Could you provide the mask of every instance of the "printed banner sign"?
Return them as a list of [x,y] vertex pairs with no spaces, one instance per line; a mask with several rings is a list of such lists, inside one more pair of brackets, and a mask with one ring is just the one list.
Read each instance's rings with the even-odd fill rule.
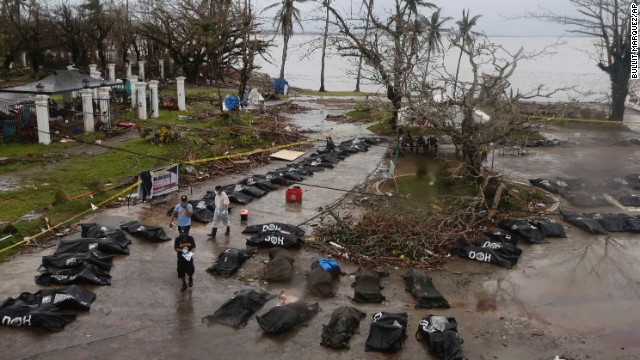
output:
[[[161,173],[156,173],[164,169],[164,166],[150,171],[151,175],[151,180],[150,189],[147,188],[146,198],[152,198],[156,196],[163,195],[178,190],[179,176],[178,165],[177,165]],[[138,187],[138,195],[141,200],[143,197],[145,186],[144,180]]]

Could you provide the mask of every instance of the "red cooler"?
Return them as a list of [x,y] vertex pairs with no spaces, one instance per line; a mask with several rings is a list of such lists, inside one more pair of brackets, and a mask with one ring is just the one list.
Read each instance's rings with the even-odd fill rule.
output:
[[286,201],[289,202],[302,202],[302,200],[303,190],[298,186],[294,186],[294,187],[286,189]]

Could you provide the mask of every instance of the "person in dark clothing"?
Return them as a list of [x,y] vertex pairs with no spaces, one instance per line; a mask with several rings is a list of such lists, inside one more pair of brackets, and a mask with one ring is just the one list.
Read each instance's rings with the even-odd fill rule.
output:
[[187,288],[187,284],[185,280],[185,274],[189,276],[189,287],[193,287],[193,276],[195,269],[194,267],[193,254],[195,252],[196,246],[194,238],[185,232],[180,232],[179,236],[175,239],[174,248],[177,254],[177,266],[178,278],[182,280],[182,286],[181,291],[185,291]]

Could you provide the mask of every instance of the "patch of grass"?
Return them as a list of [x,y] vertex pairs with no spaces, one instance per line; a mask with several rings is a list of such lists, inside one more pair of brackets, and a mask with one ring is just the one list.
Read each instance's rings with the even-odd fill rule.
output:
[[384,136],[395,135],[395,131],[392,130],[390,125],[388,121],[382,121],[374,124],[368,127],[367,129],[375,134]]
[[49,145],[37,144],[20,141],[10,141],[6,142],[0,143],[0,154],[4,157],[14,158],[31,157],[37,157],[42,154],[56,152],[61,149],[73,147],[79,145],[76,143],[65,143],[55,142]]

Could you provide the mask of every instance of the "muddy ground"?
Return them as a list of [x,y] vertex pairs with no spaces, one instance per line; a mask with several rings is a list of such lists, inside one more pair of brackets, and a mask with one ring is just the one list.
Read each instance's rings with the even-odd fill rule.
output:
[[[322,255],[304,249],[292,252],[296,257],[294,281],[286,285],[267,284],[259,280],[268,253],[262,249],[232,278],[220,278],[204,271],[226,247],[245,247],[237,204],[232,214],[233,224],[231,237],[220,235],[214,241],[205,237],[211,227],[195,223],[192,232],[197,241],[195,286],[185,292],[180,292],[172,243],[151,244],[134,237],[130,256],[116,258],[112,272],[112,286],[91,288],[98,296],[90,312],[81,315],[62,332],[50,334],[26,329],[0,328],[0,343],[3,359],[112,359],[116,358],[191,359],[215,358],[318,359],[403,359],[430,358],[425,347],[413,337],[420,319],[426,314],[443,314],[457,319],[465,353],[469,359],[553,359],[557,357],[571,359],[640,359],[640,271],[637,261],[640,251],[637,236],[629,234],[594,236],[565,224],[570,237],[539,245],[522,245],[523,254],[517,266],[510,270],[453,257],[441,270],[429,272],[437,287],[454,307],[447,310],[416,310],[411,295],[405,292],[401,268],[387,267],[390,276],[383,279],[385,303],[364,305],[350,303],[352,278],[345,276],[338,281],[338,295],[332,299],[310,299],[305,297],[305,275],[312,261]],[[364,182],[385,158],[386,148],[374,146],[370,152],[353,155],[332,170],[316,174],[305,181],[302,204],[285,204],[283,190],[275,191],[247,206],[250,211],[248,224],[276,221],[300,223],[314,217],[318,207],[339,202],[345,193],[311,186],[326,185],[348,190]],[[531,177],[567,177],[624,174],[636,171],[640,153],[640,146],[609,148],[539,148],[524,157],[495,156],[493,167],[516,179],[525,180]],[[236,291],[247,287],[262,288],[275,293],[283,289],[306,300],[319,302],[322,311],[306,325],[281,336],[265,336],[253,319],[241,330],[201,322],[203,317],[211,314]],[[364,352],[364,346],[373,314],[380,310],[408,312],[409,318],[408,337],[399,353],[390,355]],[[358,333],[351,339],[351,350],[335,351],[319,346],[322,324],[327,324],[332,310],[343,305],[352,305],[367,313]],[[38,290],[33,281],[41,256],[54,252],[53,247],[38,252],[20,255],[0,265],[0,297],[16,296],[21,292]],[[100,211],[84,220],[115,227],[131,219],[166,226],[166,211],[185,191],[169,196],[166,203]],[[366,131],[351,124],[339,124],[324,120],[327,114],[337,115],[344,112],[343,104],[302,102],[312,110],[293,116],[292,122],[320,133],[344,131],[343,139]],[[205,183],[193,190],[192,199],[201,196],[217,183],[229,183],[240,178],[236,176]],[[356,271],[355,265],[339,261],[348,274]],[[277,303],[273,299],[256,313],[263,314]],[[283,164],[275,163],[252,172],[261,173]],[[352,206],[347,200],[341,209],[349,210]],[[596,135],[582,132],[580,136],[591,137]],[[558,135],[567,134],[564,130],[556,129]],[[633,137],[637,133],[615,135]],[[311,225],[320,220],[315,218],[307,223]]]

